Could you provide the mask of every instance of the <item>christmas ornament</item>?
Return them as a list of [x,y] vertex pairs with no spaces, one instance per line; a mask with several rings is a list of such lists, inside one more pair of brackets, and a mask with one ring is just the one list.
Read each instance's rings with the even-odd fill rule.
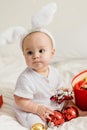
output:
[[87,100],[86,102],[87,96],[87,70],[86,70],[84,71],[83,71],[74,77],[72,81],[73,91],[74,91],[75,101],[76,105],[82,110],[83,110],[87,111]]
[[47,124],[49,127],[58,126],[65,122],[65,120],[62,113],[59,111],[55,110],[53,115],[50,115],[50,119],[47,119]]
[[69,100],[73,99],[72,92],[73,91],[70,91],[67,89],[62,90],[64,89],[58,89],[57,92],[57,94],[53,95],[50,99],[50,100],[59,104],[60,104],[65,100]]
[[0,107],[1,107],[3,103],[3,98],[1,94],[0,96]]
[[44,125],[40,123],[37,123],[33,125],[31,129],[32,130],[46,130],[45,126]]
[[[47,125],[50,127],[54,126],[58,126],[62,124],[66,121],[68,121],[74,118],[78,117],[78,112],[76,108],[72,106],[73,107],[68,107],[61,111],[55,110],[53,115],[50,115],[50,119],[47,119]],[[53,102],[57,103],[59,105],[65,100],[72,100],[73,99],[72,92],[72,91],[67,90],[69,89],[58,89],[56,94],[51,97],[50,100]]]
[[68,121],[74,118],[78,117],[78,112],[76,108],[71,106],[72,107],[69,107],[65,108],[62,112],[64,116],[66,122],[67,121]]

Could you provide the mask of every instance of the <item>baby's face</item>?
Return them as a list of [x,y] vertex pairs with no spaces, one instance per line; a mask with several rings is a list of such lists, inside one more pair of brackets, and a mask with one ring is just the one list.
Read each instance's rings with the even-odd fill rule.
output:
[[50,38],[45,34],[41,32],[35,32],[33,33],[32,33],[26,36],[23,41],[23,52],[25,57],[26,63],[26,64],[34,70],[39,73],[40,72],[46,69],[47,67],[48,69],[48,64],[49,64],[51,60],[54,55],[55,50],[54,50],[52,46],[52,42]]

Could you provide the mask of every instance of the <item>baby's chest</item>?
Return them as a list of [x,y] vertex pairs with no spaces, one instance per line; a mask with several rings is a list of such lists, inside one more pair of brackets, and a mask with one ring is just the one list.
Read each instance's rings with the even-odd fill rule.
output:
[[34,85],[35,85],[35,90],[36,88],[35,94],[38,94],[40,96],[44,96],[51,95],[49,96],[53,95],[58,87],[58,81],[54,79],[55,80],[51,80],[51,81],[47,79],[42,79],[44,80],[39,80],[38,82],[38,79]]

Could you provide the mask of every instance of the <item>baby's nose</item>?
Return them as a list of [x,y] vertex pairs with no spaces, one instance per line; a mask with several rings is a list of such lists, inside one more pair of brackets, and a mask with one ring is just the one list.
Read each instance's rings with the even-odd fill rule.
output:
[[35,59],[39,58],[39,53],[34,53],[33,55],[33,59]]

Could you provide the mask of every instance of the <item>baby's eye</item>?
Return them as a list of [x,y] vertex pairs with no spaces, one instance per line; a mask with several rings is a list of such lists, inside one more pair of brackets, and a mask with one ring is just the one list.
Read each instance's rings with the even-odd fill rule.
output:
[[27,54],[32,55],[34,53],[32,51],[28,51]]
[[46,51],[44,49],[40,49],[39,52],[40,53],[42,53]]

